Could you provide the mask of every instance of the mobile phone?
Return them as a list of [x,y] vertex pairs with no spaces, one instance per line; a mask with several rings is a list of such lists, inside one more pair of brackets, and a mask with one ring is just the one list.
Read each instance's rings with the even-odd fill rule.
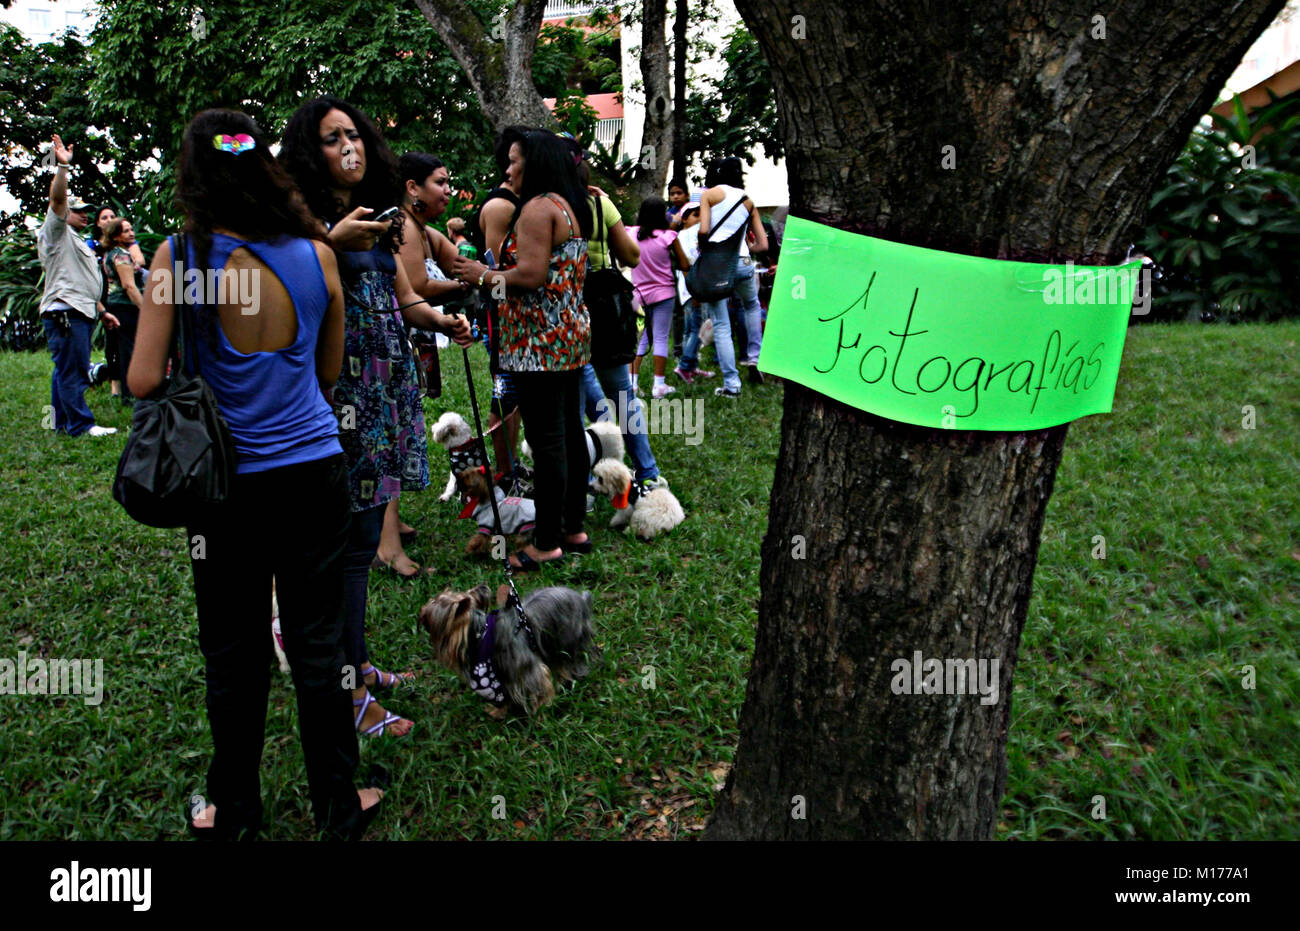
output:
[[393,206],[383,211],[373,218],[373,222],[386,222],[398,215],[400,208]]

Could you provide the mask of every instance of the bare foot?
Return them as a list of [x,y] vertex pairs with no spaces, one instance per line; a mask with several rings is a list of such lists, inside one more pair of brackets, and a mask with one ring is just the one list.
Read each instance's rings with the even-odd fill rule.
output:
[[403,550],[399,550],[396,556],[390,556],[382,552],[377,555],[377,559],[386,565],[399,575],[408,579],[414,578],[422,573],[421,567],[410,559]]
[[358,794],[362,810],[365,811],[377,805],[382,798],[384,794],[383,790],[375,788],[358,789]]
[[216,809],[216,805],[207,805],[200,814],[191,818],[191,823],[195,829],[210,829],[214,827]]

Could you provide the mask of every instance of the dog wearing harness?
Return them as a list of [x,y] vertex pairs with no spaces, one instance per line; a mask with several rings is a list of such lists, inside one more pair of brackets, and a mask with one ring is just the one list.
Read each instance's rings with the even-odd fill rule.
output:
[[499,721],[511,713],[530,715],[553,700],[557,686],[583,678],[602,654],[594,639],[591,593],[558,586],[535,590],[522,599],[529,625],[511,623],[506,585],[498,595],[498,609],[492,610],[490,590],[482,584],[467,592],[446,590],[427,603],[419,613],[419,625],[428,635],[438,663],[459,675],[464,683],[489,704],[488,714]]

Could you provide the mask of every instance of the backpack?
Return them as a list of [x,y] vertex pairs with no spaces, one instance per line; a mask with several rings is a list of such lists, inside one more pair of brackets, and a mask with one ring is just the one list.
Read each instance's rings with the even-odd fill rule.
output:
[[713,232],[725,225],[732,213],[746,201],[743,190],[739,199],[710,233],[709,237],[700,241],[698,257],[685,276],[687,290],[700,303],[716,302],[728,298],[733,292],[736,261],[748,224],[742,224],[724,240],[716,241],[711,238]]

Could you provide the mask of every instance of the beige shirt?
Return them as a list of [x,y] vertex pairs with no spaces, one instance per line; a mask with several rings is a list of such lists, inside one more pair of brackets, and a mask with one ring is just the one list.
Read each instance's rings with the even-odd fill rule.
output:
[[102,290],[102,279],[97,260],[92,249],[66,221],[47,208],[47,216],[38,233],[38,257],[45,271],[45,288],[40,304],[42,314],[57,301],[63,303],[92,320],[96,319],[96,306]]

